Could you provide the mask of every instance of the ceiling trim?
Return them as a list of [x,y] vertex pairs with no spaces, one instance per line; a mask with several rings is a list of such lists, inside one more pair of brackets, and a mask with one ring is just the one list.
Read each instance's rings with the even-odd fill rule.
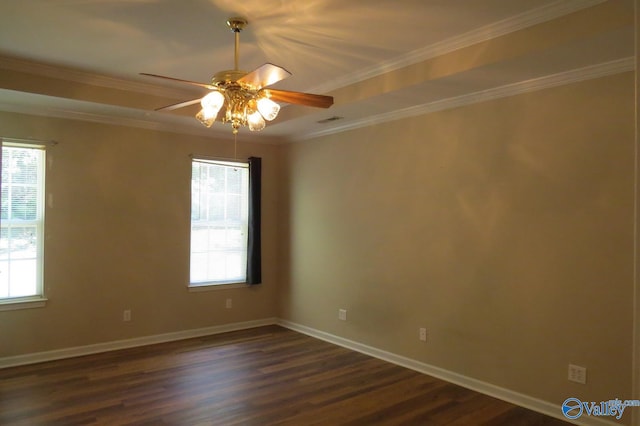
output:
[[495,22],[410,52],[406,54],[354,73],[349,74],[307,90],[312,93],[327,93],[340,88],[417,63],[463,48],[486,41],[567,15],[605,2],[607,0],[557,0],[556,2]]
[[[501,86],[485,90],[414,106],[349,122],[339,126],[302,134],[288,138],[241,138],[244,140],[272,144],[301,141],[392,121],[491,100],[545,89],[634,70],[635,66],[635,57],[629,57],[621,59]],[[97,123],[200,136],[228,139],[227,135],[196,126],[184,125],[147,119],[141,119],[75,111],[64,109],[39,107],[36,111],[31,107],[12,104],[0,103],[0,111],[14,112],[40,116],[95,122]]]
[[380,114],[349,122],[339,126],[319,131],[307,133],[291,138],[292,141],[301,141],[382,123],[468,105],[545,89],[635,70],[635,57],[625,58],[541,77],[505,85],[485,90],[440,100]]
[[[65,119],[119,126],[174,133],[182,135],[188,135],[212,138],[233,141],[233,137],[229,129],[225,127],[225,131],[213,131],[211,129],[200,126],[170,122],[157,121],[151,119],[135,118],[96,113],[76,111],[72,110],[52,107],[44,107],[40,106],[36,109],[31,106],[10,104],[0,102],[0,111],[53,118]],[[251,138],[245,134],[238,134],[238,141],[247,142],[257,142],[267,144],[281,144],[283,139],[269,137]]]

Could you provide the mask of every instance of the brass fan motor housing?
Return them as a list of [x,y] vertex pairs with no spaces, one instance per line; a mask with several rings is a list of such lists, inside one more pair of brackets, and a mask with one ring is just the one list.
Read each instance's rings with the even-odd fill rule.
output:
[[219,86],[237,82],[238,80],[247,75],[247,71],[237,70],[225,70],[216,73],[212,79],[211,84],[215,86]]

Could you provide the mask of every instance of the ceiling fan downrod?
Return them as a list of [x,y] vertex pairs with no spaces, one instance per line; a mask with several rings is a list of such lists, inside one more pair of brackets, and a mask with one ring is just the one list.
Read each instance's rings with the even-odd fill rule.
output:
[[235,35],[235,40],[234,63],[234,69],[235,71],[239,70],[239,37],[240,33],[248,23],[247,19],[240,17],[232,17],[227,20],[227,24],[231,30]]

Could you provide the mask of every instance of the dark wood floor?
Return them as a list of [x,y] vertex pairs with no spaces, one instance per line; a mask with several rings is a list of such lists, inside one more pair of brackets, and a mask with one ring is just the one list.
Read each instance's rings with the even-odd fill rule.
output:
[[380,360],[276,326],[270,326],[206,337],[0,370],[0,425],[159,425],[358,425],[566,425],[566,423]]

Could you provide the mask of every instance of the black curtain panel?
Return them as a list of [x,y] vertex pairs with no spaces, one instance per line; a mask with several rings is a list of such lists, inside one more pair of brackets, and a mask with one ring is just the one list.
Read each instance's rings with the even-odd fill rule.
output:
[[248,229],[247,282],[250,285],[261,284],[261,158],[255,157],[249,157],[249,194]]

